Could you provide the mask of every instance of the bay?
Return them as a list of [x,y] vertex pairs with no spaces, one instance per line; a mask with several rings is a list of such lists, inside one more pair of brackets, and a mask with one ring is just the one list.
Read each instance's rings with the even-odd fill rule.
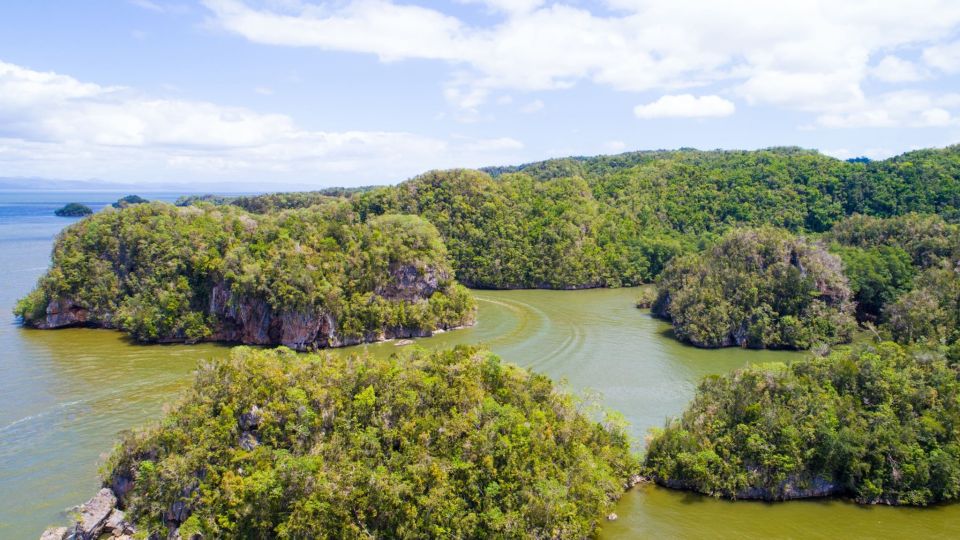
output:
[[[27,293],[47,266],[54,235],[74,219],[53,217],[53,210],[69,201],[85,202],[96,210],[125,194],[0,193],[0,276],[4,276],[0,294],[0,538],[36,538],[45,526],[65,522],[64,510],[87,499],[98,487],[97,468],[121,431],[155,420],[186,384],[198,361],[226,356],[230,348],[219,345],[138,345],[114,331],[83,329],[38,331],[21,328],[10,313],[17,298]],[[791,362],[804,356],[800,353],[730,349],[707,351],[683,345],[670,338],[669,326],[633,306],[635,289],[574,291],[475,291],[480,308],[476,326],[440,334],[403,348],[390,341],[338,350],[334,354],[366,353],[385,356],[415,347],[439,348],[462,343],[483,343],[507,360],[565,381],[574,392],[599,395],[603,405],[624,414],[639,450],[649,428],[663,425],[666,418],[681,412],[701,378],[753,363],[776,361]],[[960,507],[955,505],[924,509],[864,507],[833,500],[771,504],[723,501],[644,485],[629,492],[617,506],[618,521],[605,523],[600,538],[795,538],[960,537]],[[171,200],[174,194],[149,197]]]

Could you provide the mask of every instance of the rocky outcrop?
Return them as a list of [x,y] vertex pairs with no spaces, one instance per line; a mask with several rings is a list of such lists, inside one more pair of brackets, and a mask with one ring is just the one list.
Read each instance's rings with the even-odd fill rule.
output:
[[411,264],[396,265],[390,269],[391,278],[389,282],[376,288],[375,293],[389,300],[400,300],[410,302],[429,297],[435,292],[439,290],[441,281],[445,281],[451,277],[433,267],[421,268]]
[[82,325],[87,324],[90,319],[90,313],[88,309],[69,298],[61,298],[50,301],[46,309],[45,318],[29,321],[28,322],[31,326],[42,329],[51,329]]
[[[782,501],[799,499],[818,498],[843,495],[844,491],[837,483],[821,477],[803,478],[792,476],[774,486],[753,486],[730,493],[708,493],[712,495],[718,495],[730,499],[743,500]],[[695,483],[678,479],[664,479],[655,477],[653,480],[659,485],[673,489],[692,491],[697,491]]]
[[106,533],[118,539],[130,539],[135,532],[134,527],[125,518],[125,513],[117,508],[118,499],[110,488],[102,488],[97,494],[85,503],[77,508],[76,522],[70,527],[52,527],[45,530],[40,536],[40,540],[96,540]]
[[[295,311],[274,312],[265,300],[235,294],[225,284],[216,284],[211,294],[209,312],[217,318],[217,328],[209,340],[258,345],[283,345],[299,351],[348,346],[368,342],[417,337],[430,337],[434,330],[420,328],[388,327],[379,332],[355,336],[345,336],[339,333],[338,322],[332,313],[321,310],[310,313]],[[425,300],[437,290],[437,284],[430,284],[433,278],[427,277],[418,285],[408,284],[412,290],[421,291],[417,294],[408,293],[388,299],[410,301]],[[401,294],[391,289],[383,291],[388,294]]]
[[[444,324],[436,329],[401,327],[389,327],[361,335],[347,336],[340,333],[338,322],[334,314],[321,308],[311,311],[274,310],[265,299],[235,293],[227,283],[221,282],[212,285],[206,312],[215,320],[213,333],[204,340],[255,345],[282,345],[300,351],[347,346],[370,342],[431,336],[435,330],[448,330],[458,327]],[[412,265],[402,265],[392,270],[389,283],[376,289],[375,294],[392,301],[414,302],[425,301],[440,289],[442,281],[450,278],[444,272],[431,268],[422,270]],[[41,329],[51,329],[82,325],[111,328],[112,314],[93,315],[90,310],[69,298],[58,298],[50,301],[44,318],[23,321],[29,326]],[[185,342],[187,338],[172,336],[159,340],[163,342]]]

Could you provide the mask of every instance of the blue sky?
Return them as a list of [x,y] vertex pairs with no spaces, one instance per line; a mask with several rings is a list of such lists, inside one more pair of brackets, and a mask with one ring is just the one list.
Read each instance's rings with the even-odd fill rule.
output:
[[960,2],[942,0],[828,1],[624,0],[550,2],[541,0],[462,0],[449,2],[250,0],[92,0],[83,2],[34,0],[0,5],[0,175],[270,189],[395,182],[432,168],[510,164],[553,157],[679,147],[752,149],[778,145],[800,145],[842,158],[863,155],[878,159],[918,147],[944,146],[960,140]]

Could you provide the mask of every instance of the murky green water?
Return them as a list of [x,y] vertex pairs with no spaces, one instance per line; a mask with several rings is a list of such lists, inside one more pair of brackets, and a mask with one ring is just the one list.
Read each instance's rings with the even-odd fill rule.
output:
[[[27,206],[0,193],[0,274],[4,281],[0,293],[0,538],[36,538],[45,525],[63,521],[62,510],[89,497],[97,486],[96,469],[118,433],[155,418],[186,382],[197,360],[225,355],[229,349],[213,345],[187,346],[142,346],[131,344],[116,332],[95,330],[30,331],[18,327],[9,313],[15,298],[26,292],[46,265],[52,236],[68,221],[50,217],[55,201]],[[605,405],[623,412],[639,442],[648,428],[681,411],[699,378],[749,363],[800,358],[794,353],[731,350],[705,351],[683,346],[668,337],[667,326],[632,306],[635,290],[596,290],[592,291],[476,291],[481,306],[477,326],[417,341],[417,346],[440,347],[461,343],[484,343],[506,359],[568,381],[573,390],[601,392]],[[715,500],[644,485],[627,494],[616,509],[621,519],[605,525],[602,538],[797,538],[960,537],[960,505],[922,510],[859,506],[835,501],[799,502],[775,505]],[[354,348],[385,356],[403,349],[390,342]]]

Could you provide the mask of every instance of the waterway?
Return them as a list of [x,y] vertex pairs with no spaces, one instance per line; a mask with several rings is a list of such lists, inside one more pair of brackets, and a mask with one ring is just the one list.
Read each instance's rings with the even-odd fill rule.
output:
[[[79,201],[98,209],[124,194],[0,194],[0,402],[0,538],[36,538],[46,525],[65,522],[65,509],[87,499],[98,487],[97,470],[120,432],[156,419],[188,381],[198,361],[228,355],[229,347],[214,345],[137,345],[115,331],[84,329],[38,331],[21,328],[10,313],[17,298],[27,293],[47,266],[54,235],[74,219],[53,217],[53,210],[66,202]],[[604,406],[619,411],[628,420],[639,451],[647,431],[682,411],[700,379],[751,363],[800,360],[802,353],[730,349],[707,351],[683,345],[670,338],[669,326],[633,306],[636,289],[575,291],[474,291],[480,305],[476,326],[418,340],[414,346],[434,348],[463,343],[483,343],[505,359],[565,381],[574,392],[599,396]],[[627,493],[616,509],[619,519],[604,525],[601,538],[879,538],[883,537],[960,538],[960,505],[929,509],[863,507],[840,501],[813,501],[772,504],[724,501],[643,485]],[[387,355],[405,350],[393,341],[338,350],[337,354],[365,353]]]

